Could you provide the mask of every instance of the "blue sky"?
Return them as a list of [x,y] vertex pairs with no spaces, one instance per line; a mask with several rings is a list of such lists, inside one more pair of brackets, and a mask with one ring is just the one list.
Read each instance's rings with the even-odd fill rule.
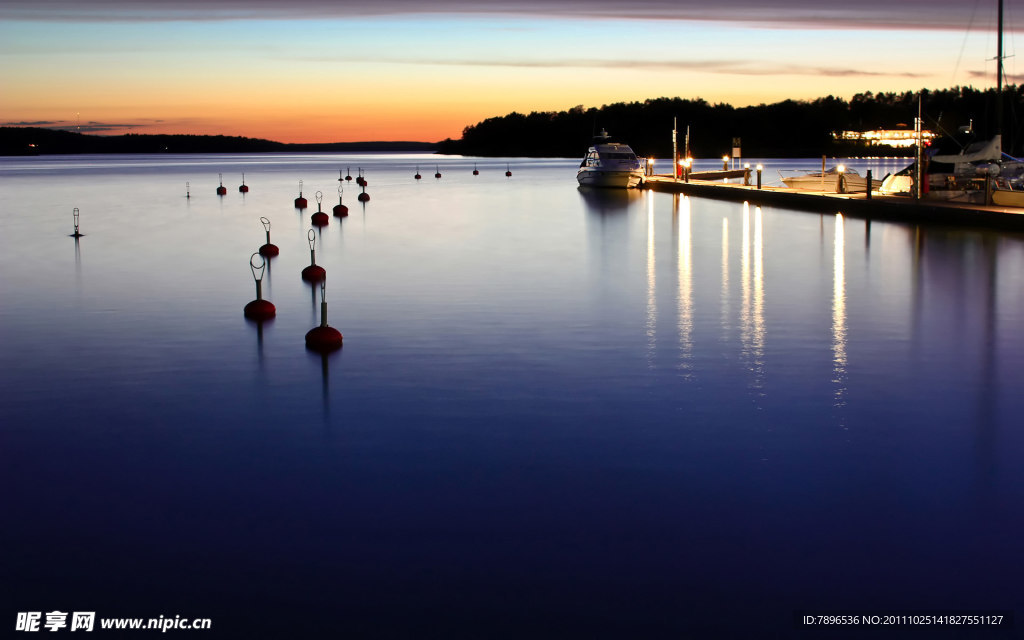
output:
[[[570,2],[502,3],[378,1],[361,3],[296,0],[289,3],[229,0],[132,1],[2,0],[0,10],[0,122],[85,123],[95,129],[245,135],[292,141],[387,139],[438,139],[458,136],[465,125],[512,111],[554,110],[668,96],[744,105],[872,91],[901,91],[962,85],[995,86],[995,2],[781,2],[770,5],[743,0],[714,2]],[[1013,57],[1021,17],[1007,5],[1006,54]],[[1007,58],[1008,80],[1017,81],[1015,57]]]

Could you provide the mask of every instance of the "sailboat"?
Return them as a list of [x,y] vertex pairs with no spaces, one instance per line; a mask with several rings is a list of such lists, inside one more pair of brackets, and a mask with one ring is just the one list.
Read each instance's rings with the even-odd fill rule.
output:
[[[998,0],[997,54],[996,129],[1001,131],[988,140],[975,140],[972,124],[961,128],[956,136],[951,137],[958,149],[933,149],[927,158],[921,156],[924,165],[922,197],[929,199],[978,203],[991,203],[1006,206],[1024,206],[1024,162],[1007,154],[1002,151],[1003,61],[1003,0]],[[910,193],[913,189],[916,164],[885,178],[880,188],[881,193]]]

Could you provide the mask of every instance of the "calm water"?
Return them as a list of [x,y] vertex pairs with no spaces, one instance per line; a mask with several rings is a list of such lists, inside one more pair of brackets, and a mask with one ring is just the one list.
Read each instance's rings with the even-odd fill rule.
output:
[[[52,157],[0,159],[0,462],[4,625],[20,611],[96,611],[98,617],[207,617],[214,628],[189,637],[833,638],[836,630],[800,629],[794,611],[1015,610],[1021,629],[1024,513],[1024,236],[983,231],[926,228],[651,193],[583,192],[574,185],[577,160],[483,160],[473,160],[404,155]],[[362,207],[353,181],[343,193],[351,215],[316,234],[316,261],[328,271],[329,322],[346,336],[343,350],[327,358],[305,351],[304,333],[319,323],[320,292],[300,280],[317,189],[327,212],[338,202],[338,171],[365,171],[372,200]],[[248,258],[265,241],[261,215],[272,220],[271,240],[282,250],[263,278],[264,295],[278,307],[277,319],[258,327],[241,315],[256,293]],[[932,629],[926,637],[1013,637],[1011,631]],[[863,162],[879,177],[903,165]],[[293,209],[300,179],[311,209]],[[80,207],[82,239],[72,239],[74,207]],[[767,161],[766,179],[793,161]],[[229,194],[217,197],[218,172]]]

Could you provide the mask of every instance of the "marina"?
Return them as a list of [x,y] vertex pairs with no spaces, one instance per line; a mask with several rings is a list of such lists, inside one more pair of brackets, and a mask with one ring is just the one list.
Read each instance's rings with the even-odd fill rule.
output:
[[[1020,624],[1024,485],[1024,371],[1024,235],[994,228],[857,217],[864,195],[791,194],[765,179],[762,188],[645,178],[646,190],[578,187],[578,158],[530,159],[329,153],[0,157],[0,435],[4,562],[3,598],[11,612],[96,611],[98,615],[211,619],[209,637],[674,638],[832,637],[794,623],[799,612],[925,610],[1006,611]],[[872,637],[961,638],[963,630],[947,626],[873,633]],[[307,335],[325,325],[345,336],[341,348],[309,349]],[[851,159],[847,165],[882,176],[901,162]],[[274,304],[273,319],[249,320],[245,310],[256,299]],[[814,168],[818,160],[755,159],[766,167]],[[983,637],[1011,639],[1020,628],[996,628]],[[309,283],[302,273],[316,264],[326,279]],[[312,226],[322,205],[329,222]]]
[[911,223],[962,226],[967,228],[984,227],[1024,232],[1024,211],[1021,207],[965,203],[937,200],[913,200],[909,195],[886,195],[873,192],[841,193],[831,190],[792,189],[787,187],[767,186],[758,187],[750,184],[700,180],[683,181],[667,176],[651,176],[644,181],[645,188],[661,192],[686,194],[695,196],[784,207],[820,213],[839,212],[859,218],[900,221]]

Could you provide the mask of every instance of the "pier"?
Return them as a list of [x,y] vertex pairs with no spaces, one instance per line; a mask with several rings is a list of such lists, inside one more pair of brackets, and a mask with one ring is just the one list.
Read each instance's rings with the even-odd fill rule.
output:
[[942,224],[1024,231],[1024,209],[934,200],[913,200],[910,196],[896,195],[882,195],[874,191],[869,198],[866,193],[844,193],[798,190],[781,187],[758,186],[707,180],[675,180],[670,176],[653,175],[645,178],[643,188],[659,192],[678,193],[707,198],[746,202],[762,206],[775,206],[817,212],[838,212],[858,218],[900,221],[922,224]]

